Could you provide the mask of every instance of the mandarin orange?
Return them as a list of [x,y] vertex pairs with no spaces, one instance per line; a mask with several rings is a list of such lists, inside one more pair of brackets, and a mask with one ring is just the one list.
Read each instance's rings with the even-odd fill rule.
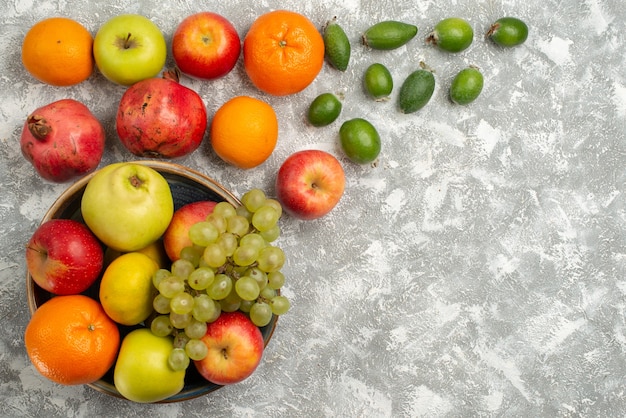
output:
[[261,90],[267,93],[280,96],[293,94],[301,91],[311,84],[322,69],[325,51],[324,42],[321,34],[312,22],[305,16],[295,12],[284,10],[276,10],[259,16],[252,24],[244,38],[243,49],[243,57],[245,70],[253,84]]
[[272,154],[278,139],[278,120],[274,110],[267,102],[248,96],[237,96],[224,103],[216,112],[211,123],[210,132],[211,145],[218,156],[229,164],[246,169],[255,167],[261,164]]
[[45,377],[57,383],[67,385],[88,384],[100,379],[114,365],[120,344],[120,335],[118,327],[106,314],[99,302],[86,296],[79,294],[75,295],[56,296],[40,305],[33,314],[26,328],[24,338],[27,354],[35,368]]
[[93,38],[89,31],[77,21],[63,17],[51,17],[38,22],[30,28],[23,39],[21,55],[24,68],[34,77],[40,81],[55,86],[68,86],[77,84],[87,79],[92,74],[94,67],[94,60],[92,51],[93,43]]

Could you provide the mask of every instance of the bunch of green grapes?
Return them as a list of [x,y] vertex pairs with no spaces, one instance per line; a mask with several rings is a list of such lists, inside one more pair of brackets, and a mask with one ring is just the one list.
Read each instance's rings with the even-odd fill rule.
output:
[[222,311],[231,312],[238,310],[247,313],[254,324],[262,328],[270,323],[273,315],[282,315],[290,309],[290,301],[279,292],[286,279],[281,271],[286,260],[282,250],[272,243],[280,236],[279,220],[282,214],[282,207],[277,200],[268,198],[261,189],[252,189],[242,196],[242,205],[237,207],[228,202],[219,202],[205,220],[190,226],[189,236],[193,245],[181,250],[180,259],[173,262],[170,269],[160,269],[153,275],[153,283],[158,292],[153,301],[153,306],[156,313],[150,324],[151,331],[158,336],[174,335],[174,348],[169,359],[171,367],[176,370],[186,369],[191,360],[202,360],[209,350],[201,339],[206,333],[208,324],[216,320]]

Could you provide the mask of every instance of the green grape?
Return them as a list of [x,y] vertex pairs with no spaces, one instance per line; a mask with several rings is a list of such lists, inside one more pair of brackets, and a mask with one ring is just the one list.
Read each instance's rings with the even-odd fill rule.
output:
[[250,226],[250,222],[244,216],[236,215],[229,218],[228,219],[227,231],[237,236],[241,237],[248,233]]
[[184,347],[190,339],[191,338],[184,333],[185,332],[177,331],[174,336],[173,344],[175,348],[184,348]]
[[256,301],[250,301],[242,300],[240,305],[239,310],[245,313],[249,313],[252,306],[252,305],[256,303]]
[[260,269],[257,267],[252,267],[247,269],[244,273],[245,276],[248,276],[254,279],[257,283],[259,287],[259,289],[263,289],[268,283],[268,275]]
[[259,234],[263,237],[265,241],[269,243],[274,241],[280,236],[281,232],[281,230],[278,224],[276,224],[271,228],[267,230],[259,232]]
[[154,286],[154,287],[158,289],[159,283],[164,279],[170,276],[172,274],[169,270],[161,268],[154,273],[152,277],[152,282]]
[[188,293],[184,292],[180,292],[171,298],[170,303],[170,308],[173,313],[182,315],[183,314],[188,314],[193,310],[194,300],[193,296]]
[[250,233],[240,238],[239,243],[240,246],[251,245],[255,247],[260,250],[267,245],[265,240],[260,234],[256,233]]
[[172,334],[173,328],[168,315],[159,315],[152,320],[150,326],[151,331],[154,335],[162,337]]
[[172,275],[164,279],[159,283],[158,290],[164,297],[171,298],[177,294],[183,292],[185,288],[184,280],[176,276]]
[[267,275],[269,288],[270,287],[277,290],[281,288],[284,284],[285,280],[285,278],[284,274],[280,271],[275,271],[271,272]]
[[277,295],[277,291],[269,286],[264,287],[260,292],[260,296],[261,298],[266,300],[270,300]]
[[226,256],[231,257],[235,250],[238,246],[238,238],[234,234],[227,232],[223,232],[218,238],[216,242],[223,249]]
[[255,262],[260,254],[259,249],[254,246],[250,245],[244,245],[239,247],[233,252],[232,258],[236,265],[241,266],[248,266]]
[[259,297],[260,290],[259,286],[255,279],[249,276],[243,276],[236,281],[234,286],[237,294],[241,299],[246,300],[255,300]]
[[253,213],[248,210],[244,205],[241,205],[237,207],[236,210],[237,215],[244,216],[242,217],[246,218],[249,222],[252,218]]
[[225,217],[221,214],[213,212],[207,216],[205,220],[210,224],[214,226],[220,234],[226,231],[227,222]]
[[282,211],[283,212],[282,206],[278,200],[269,198],[271,199],[266,199],[264,206],[268,206],[273,207],[276,211],[278,215],[279,219],[282,215]]
[[206,289],[206,292],[211,299],[216,300],[220,300],[225,298],[230,292],[232,288],[233,284],[231,278],[225,274],[217,274],[214,279],[213,283]]
[[214,317],[216,309],[216,305],[212,299],[206,294],[200,294],[194,298],[194,306],[192,310],[192,316],[196,321],[203,322],[213,322],[209,320]]
[[174,348],[170,353],[168,357],[168,363],[171,368],[175,371],[180,371],[184,370],[189,366],[190,362],[190,358],[186,353],[184,348]]
[[203,337],[206,333],[207,329],[207,323],[204,321],[199,321],[193,318],[189,325],[184,328],[184,333],[191,339],[199,339]]
[[214,225],[209,222],[205,221],[201,221],[192,225],[189,229],[189,237],[193,244],[204,247],[211,243],[215,242],[220,232]]
[[281,295],[277,295],[271,299],[269,303],[273,314],[277,315],[281,315],[285,313],[289,310],[290,306],[290,302],[286,297]]
[[259,268],[267,273],[268,273],[280,270],[284,264],[285,260],[285,256],[283,251],[279,247],[271,246],[267,246],[261,250],[257,259],[258,265]]
[[180,259],[188,260],[194,267],[198,266],[204,250],[204,247],[199,246],[195,245],[191,245],[183,248],[180,252]]
[[266,326],[271,321],[272,315],[272,311],[270,305],[266,303],[262,302],[257,302],[251,306],[249,314],[251,320],[256,326],[261,327]]
[[279,218],[278,214],[274,208],[270,206],[263,206],[254,213],[251,222],[254,228],[262,232],[270,229],[276,225]]
[[220,214],[221,215],[225,218],[227,219],[231,217],[236,215],[236,210],[234,206],[230,203],[225,201],[221,201],[223,202],[218,202],[214,208],[212,213]]
[[226,254],[223,248],[219,244],[215,243],[211,243],[205,247],[202,258],[206,265],[213,268],[217,268],[223,265],[226,261]]
[[205,343],[201,340],[191,338],[185,346],[185,352],[188,357],[192,360],[197,361],[204,359],[208,353],[208,348]]
[[170,301],[171,299],[166,297],[161,294],[157,294],[153,300],[153,307],[156,312],[160,314],[166,314],[170,313],[171,309],[170,308]]
[[189,275],[195,270],[195,267],[191,261],[184,259],[178,259],[172,263],[171,268],[172,275],[176,276],[184,280],[186,280]]
[[213,316],[209,318],[206,322],[209,323],[213,322],[218,319],[221,313],[221,306],[219,302],[211,299],[212,302],[214,306],[213,315]]
[[213,270],[209,267],[199,267],[192,272],[189,276],[187,280],[188,284],[192,289],[197,290],[203,290],[207,288],[213,281],[215,275]]
[[248,191],[242,196],[241,200],[242,204],[246,207],[249,212],[255,213],[260,207],[264,205],[266,198],[265,193],[260,189],[256,188]]
[[193,317],[192,317],[191,313],[180,314],[174,313],[176,312],[172,312],[169,314],[171,323],[175,328],[180,329],[184,329],[191,321]]
[[219,301],[221,312],[234,312],[239,309],[239,306],[241,306],[241,299],[231,300],[227,298],[226,298]]

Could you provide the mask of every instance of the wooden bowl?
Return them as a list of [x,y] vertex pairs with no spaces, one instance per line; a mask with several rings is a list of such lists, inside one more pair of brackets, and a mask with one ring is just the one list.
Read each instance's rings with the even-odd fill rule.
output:
[[[227,201],[236,206],[242,205],[238,198],[218,183],[209,177],[197,171],[174,163],[161,161],[137,161],[135,162],[153,168],[163,175],[170,185],[174,201],[175,210],[189,203],[205,200],[211,200],[216,202]],[[88,182],[95,172],[80,179],[63,192],[46,213],[41,222],[59,218],[82,221],[80,208],[82,195]],[[205,380],[196,370],[192,363],[187,371],[184,388],[177,394],[162,401],[163,403],[183,401],[207,394],[222,387]],[[55,296],[41,288],[33,281],[28,271],[26,279],[28,305],[31,316],[41,304]],[[101,379],[88,385],[94,389],[112,396],[124,398],[116,389],[113,380],[113,366]],[[260,328],[266,346],[271,338],[278,318],[274,316],[267,326]],[[84,293],[97,299],[97,283]],[[120,326],[121,338],[133,328]]]

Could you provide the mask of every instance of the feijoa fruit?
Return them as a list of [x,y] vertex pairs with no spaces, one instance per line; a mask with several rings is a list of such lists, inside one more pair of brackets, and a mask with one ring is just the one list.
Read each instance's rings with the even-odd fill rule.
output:
[[477,67],[471,66],[462,70],[456,75],[451,84],[449,92],[450,98],[454,103],[461,105],[465,105],[474,101],[481,93],[483,86],[483,76]]
[[359,164],[363,164],[373,162],[378,156],[381,150],[381,140],[379,134],[374,126],[368,121],[362,118],[356,118],[345,121],[342,125],[339,132],[341,146],[347,157],[352,161]]
[[514,17],[503,17],[494,22],[486,34],[486,37],[490,39],[497,44],[504,47],[511,47],[519,45],[525,42],[528,36],[528,27],[524,21]]
[[441,50],[454,53],[463,51],[469,47],[473,40],[473,30],[469,22],[461,18],[456,17],[452,17],[441,20],[435,27],[426,39],[427,43],[437,46]]
[[341,71],[345,71],[347,68],[350,60],[351,52],[351,46],[348,38],[344,30],[337,22],[337,18],[335,17],[326,24],[323,30],[323,37],[325,49],[325,55],[328,62],[335,68]]
[[392,50],[404,45],[416,36],[419,28],[415,25],[399,21],[389,20],[385,20],[377,23],[369,27],[364,33],[362,37],[363,44],[373,49],[384,50]]
[[393,89],[393,79],[391,74],[387,67],[380,63],[374,63],[367,68],[364,74],[364,87],[368,94],[377,101],[383,101],[388,99]]
[[333,93],[322,93],[312,101],[308,109],[307,118],[310,124],[316,127],[320,127],[328,125],[337,119],[342,109],[342,103]]

